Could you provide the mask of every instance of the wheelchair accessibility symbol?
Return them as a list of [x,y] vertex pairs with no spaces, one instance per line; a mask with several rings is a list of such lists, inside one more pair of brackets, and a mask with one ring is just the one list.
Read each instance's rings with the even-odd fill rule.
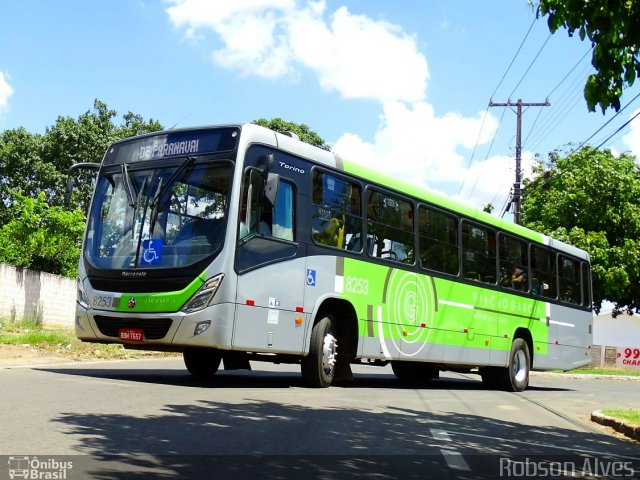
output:
[[143,250],[141,264],[152,265],[160,263],[162,254],[163,244],[163,239],[151,239],[149,240],[143,240]]
[[316,270],[311,269],[307,269],[306,281],[306,285],[309,286],[316,286]]

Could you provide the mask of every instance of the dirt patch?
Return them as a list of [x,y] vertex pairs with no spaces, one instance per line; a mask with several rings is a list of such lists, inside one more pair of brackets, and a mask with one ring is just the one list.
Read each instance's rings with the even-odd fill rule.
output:
[[48,364],[64,363],[74,361],[67,357],[61,355],[57,355],[37,349],[30,345],[16,345],[0,344],[0,367]]

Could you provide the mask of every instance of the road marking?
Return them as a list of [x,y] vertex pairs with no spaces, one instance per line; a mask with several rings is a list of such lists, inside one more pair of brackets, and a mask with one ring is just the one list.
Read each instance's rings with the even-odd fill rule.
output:
[[469,471],[470,467],[464,459],[461,453],[453,450],[449,450],[441,449],[441,452],[447,464],[451,469],[465,471]]
[[430,430],[432,437],[436,440],[450,442],[451,438],[447,432],[443,430],[436,429],[432,429]]
[[[461,453],[450,447],[441,448],[440,451],[450,469],[463,471],[469,471],[470,468]],[[439,429],[430,429],[430,433],[435,440],[442,442],[452,442],[451,437],[447,431]]]

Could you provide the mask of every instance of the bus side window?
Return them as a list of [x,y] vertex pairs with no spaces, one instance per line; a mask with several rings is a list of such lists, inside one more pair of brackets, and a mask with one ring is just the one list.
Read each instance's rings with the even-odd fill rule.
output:
[[368,252],[370,256],[407,264],[413,264],[415,255],[413,218],[413,205],[409,202],[372,189],[368,191],[367,204],[367,238],[372,241],[372,248]]
[[458,222],[455,217],[434,209],[421,206],[419,210],[418,226],[419,238],[419,247],[421,266],[424,268],[457,276],[459,270],[458,227]]
[[258,169],[250,169],[245,176],[240,213],[239,236],[240,240],[253,234],[293,241],[294,237],[294,214],[295,210],[293,185],[281,179],[275,203],[272,207],[265,203],[262,197],[262,193],[264,189],[264,177]]
[[533,246],[531,250],[532,294],[552,299],[557,298],[556,267],[555,254],[551,251],[541,247]]
[[523,241],[504,234],[500,234],[499,239],[499,259],[500,285],[504,288],[522,291],[529,291],[527,243]]
[[583,300],[582,305],[583,306],[590,308],[592,307],[591,290],[590,286],[591,284],[591,280],[590,269],[588,263],[582,261],[581,266],[582,274],[581,278],[583,295],[582,300]]
[[483,226],[477,224],[473,224],[467,221],[462,221],[463,274],[464,278],[485,283],[496,284],[496,245],[495,232]]
[[342,178],[316,169],[313,174],[312,219],[312,238],[317,243],[337,248],[359,252],[362,248],[361,242],[362,232],[361,199],[361,191],[360,186]]
[[581,271],[580,262],[560,254],[559,259],[559,289],[561,297],[560,298],[563,302],[579,305],[582,303],[581,285]]

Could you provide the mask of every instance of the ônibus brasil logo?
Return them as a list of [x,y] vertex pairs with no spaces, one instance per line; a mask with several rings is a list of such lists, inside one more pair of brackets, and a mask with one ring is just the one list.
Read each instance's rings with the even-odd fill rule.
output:
[[63,480],[67,479],[67,471],[73,469],[73,462],[69,461],[62,461],[54,458],[38,459],[38,457],[20,456],[9,456],[8,463],[9,475],[10,479],[20,478],[27,479],[42,479]]

